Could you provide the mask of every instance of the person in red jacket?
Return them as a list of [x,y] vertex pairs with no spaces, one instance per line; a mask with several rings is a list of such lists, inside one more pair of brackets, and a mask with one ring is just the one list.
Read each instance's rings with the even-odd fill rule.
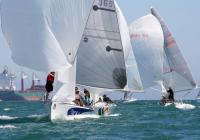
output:
[[46,91],[45,102],[47,100],[50,92],[53,91],[53,86],[55,74],[55,72],[50,72],[47,77],[46,82],[45,89],[46,87]]

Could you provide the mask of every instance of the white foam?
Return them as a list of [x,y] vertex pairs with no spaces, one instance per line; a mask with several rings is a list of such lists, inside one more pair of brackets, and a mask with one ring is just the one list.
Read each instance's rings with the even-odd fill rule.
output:
[[170,106],[174,103],[165,103],[165,107]]
[[133,99],[128,99],[123,102],[124,103],[129,103],[137,101],[137,99],[131,98]]
[[14,117],[3,115],[1,117],[0,115],[0,119],[3,120],[9,120],[16,119],[18,117]]
[[84,115],[80,115],[68,116],[66,117],[67,121],[68,119],[73,120],[75,120],[78,119],[76,120],[89,118],[92,119],[90,118],[95,119],[101,118],[99,117],[101,116],[94,114],[86,114]]
[[6,111],[10,111],[12,109],[8,108],[5,108],[2,110]]
[[65,116],[65,117],[58,120],[51,120],[54,122],[71,121],[76,120],[86,119],[89,118],[96,119],[100,118],[100,116],[95,114],[85,114],[83,115],[75,115]]
[[46,114],[42,114],[36,115],[37,114],[33,115],[30,115],[27,117],[32,118],[39,118],[47,116]]
[[117,117],[121,115],[119,114],[111,114],[107,115],[104,116],[108,117]]
[[18,128],[16,126],[12,125],[0,125],[0,129],[13,129]]
[[191,110],[196,108],[197,107],[191,104],[181,103],[175,103],[175,107],[179,109],[186,110]]

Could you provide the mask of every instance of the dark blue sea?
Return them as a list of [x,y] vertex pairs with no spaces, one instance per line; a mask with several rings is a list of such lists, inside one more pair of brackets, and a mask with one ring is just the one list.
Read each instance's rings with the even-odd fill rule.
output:
[[94,118],[54,123],[51,122],[48,113],[48,107],[40,102],[0,102],[0,140],[67,140],[65,139],[77,140],[81,139],[86,140],[131,140],[135,139],[142,140],[200,140],[200,103],[193,101],[185,101],[188,103],[192,104],[196,106],[196,108],[191,110],[182,110],[178,109],[173,106],[166,107],[159,105],[158,101],[137,101],[132,103],[117,102],[117,106],[114,111],[111,115],[106,117]]

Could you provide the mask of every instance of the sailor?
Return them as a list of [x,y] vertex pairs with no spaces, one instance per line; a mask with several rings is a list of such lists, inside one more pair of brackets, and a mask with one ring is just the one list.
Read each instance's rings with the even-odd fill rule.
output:
[[108,114],[109,110],[109,107],[107,102],[106,105],[103,107],[99,108],[98,113],[98,115],[104,115]]
[[108,97],[104,94],[103,97],[103,101],[107,103],[113,103],[113,101]]
[[83,106],[83,102],[81,98],[80,91],[79,92],[78,87],[75,87],[75,100],[73,101],[76,105],[81,106]]
[[45,101],[47,100],[50,92],[53,91],[53,86],[55,74],[55,72],[50,72],[47,77],[46,81],[46,85],[45,86],[46,90]]
[[85,104],[86,106],[90,106],[92,103],[90,97],[90,92],[86,89],[84,89],[84,98]]
[[168,96],[169,101],[174,101],[174,92],[170,86],[169,89],[167,91],[169,94],[169,98]]

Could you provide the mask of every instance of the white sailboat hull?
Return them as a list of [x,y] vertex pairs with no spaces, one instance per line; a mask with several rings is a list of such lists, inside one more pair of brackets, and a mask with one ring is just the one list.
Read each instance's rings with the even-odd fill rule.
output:
[[[101,109],[106,106],[105,105],[104,103],[102,104],[96,104],[94,108],[84,107],[78,106],[72,103],[63,103],[53,102],[51,105],[51,120],[54,121],[72,120],[78,119],[89,118],[98,118],[100,117],[99,113],[100,109]],[[112,104],[107,106],[109,111],[102,115],[107,115],[111,113],[115,107],[115,106],[117,106]]]

